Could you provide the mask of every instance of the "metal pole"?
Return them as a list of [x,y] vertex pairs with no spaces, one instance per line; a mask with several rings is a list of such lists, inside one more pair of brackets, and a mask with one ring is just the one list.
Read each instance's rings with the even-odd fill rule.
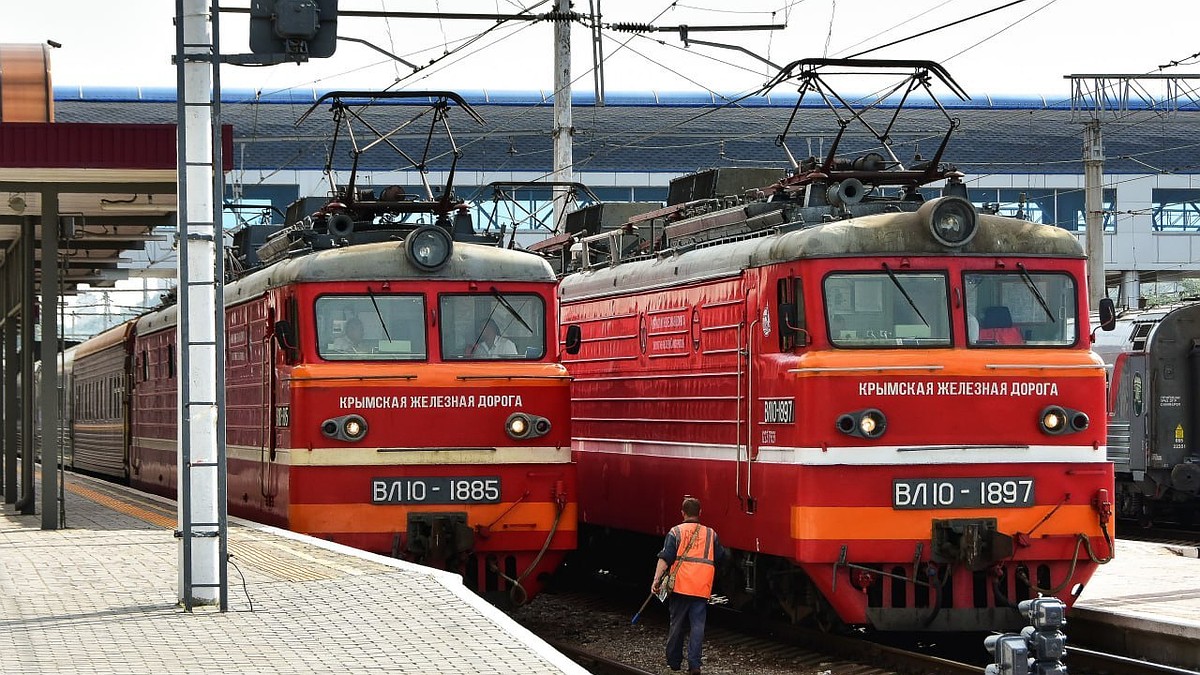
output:
[[58,376],[57,370],[59,345],[57,326],[58,288],[58,241],[59,225],[57,192],[49,190],[42,192],[41,225],[42,229],[41,302],[41,379],[40,383],[42,486],[42,530],[58,530],[58,502],[59,490],[57,469],[59,413]]
[[[552,181],[572,182],[573,161],[572,152],[573,134],[571,100],[571,45],[570,38],[571,22],[563,17],[554,22],[555,57],[554,62],[554,120],[552,134],[554,147]],[[553,191],[553,213],[555,234],[564,231],[569,189],[564,187],[555,187]],[[556,0],[556,12],[564,16],[571,11],[571,0]]]
[[[11,288],[7,252],[0,254],[0,419],[5,424],[0,432],[0,493],[7,496],[9,492],[5,484],[6,468],[8,464],[7,455],[9,446],[7,430],[14,422],[10,415],[8,406],[11,395],[8,385],[8,374],[13,362],[9,359],[7,346],[12,332],[13,323],[9,318]],[[13,500],[5,499],[9,503]]]
[[605,91],[603,64],[604,59],[603,52],[603,35],[601,27],[602,18],[600,0],[589,0],[590,18],[592,34],[593,64],[593,72],[595,103],[597,107],[605,106],[604,95]]
[[22,218],[21,270],[20,275],[22,291],[21,312],[20,370],[21,384],[20,404],[21,432],[21,496],[16,505],[17,510],[24,515],[35,514],[35,500],[33,444],[34,431],[33,412],[34,328],[35,284],[33,274],[35,267],[35,220],[31,215]]
[[1099,119],[1092,119],[1085,127],[1084,155],[1085,183],[1086,239],[1087,247],[1088,301],[1091,308],[1097,307],[1100,299],[1106,296],[1104,252],[1104,242],[1103,193],[1102,189],[1104,156],[1102,144],[1101,123]]
[[218,453],[219,412],[216,371],[223,346],[214,319],[220,304],[215,256],[222,237],[214,220],[213,112],[212,71],[215,65],[209,21],[209,7],[206,0],[177,0],[177,67],[179,238],[178,309],[179,399],[178,480],[180,540],[180,600],[189,611],[194,604],[218,604],[224,561],[220,559],[221,537],[218,526],[224,515],[224,504],[218,501],[218,473],[225,470]]
[[6,253],[4,265],[5,280],[4,353],[5,370],[4,375],[4,452],[5,456],[4,471],[4,492],[6,505],[16,503],[18,493],[17,466],[18,444],[17,435],[20,413],[18,402],[18,388],[19,358],[18,347],[20,324],[20,301],[18,294],[20,287],[20,239]]

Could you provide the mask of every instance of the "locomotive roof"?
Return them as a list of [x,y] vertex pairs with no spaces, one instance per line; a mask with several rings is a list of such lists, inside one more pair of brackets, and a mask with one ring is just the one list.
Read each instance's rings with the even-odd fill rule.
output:
[[[413,281],[436,280],[443,281],[554,282],[556,277],[548,262],[537,256],[526,252],[455,241],[451,256],[445,265],[435,271],[424,271],[412,264],[406,255],[404,241],[390,241],[355,245],[324,250],[283,261],[256,271],[225,286],[225,305],[230,306],[257,296],[270,289],[294,283],[356,281]],[[171,306],[161,311],[143,316],[137,320],[139,334],[173,324],[178,306]]]
[[[1193,301],[1142,309],[1127,310],[1117,317],[1116,325],[1112,331],[1097,332],[1093,350],[1103,358],[1105,362],[1111,365],[1122,352],[1131,352],[1152,351],[1159,326],[1171,324],[1188,324],[1183,332],[1191,336],[1196,330],[1195,326],[1200,325],[1200,302]],[[1167,331],[1174,337],[1176,330]]]
[[654,259],[632,261],[605,268],[588,270],[564,277],[561,288],[563,300],[623,293],[734,275],[745,269],[804,259],[861,256],[985,256],[1008,255],[1084,258],[1084,253],[1078,240],[1069,232],[1060,228],[990,214],[977,214],[978,230],[973,239],[960,249],[948,249],[933,239],[925,222],[916,212],[879,214],[822,224],[777,234],[677,252],[666,252]]
[[78,358],[83,358],[123,342],[127,339],[130,326],[128,321],[98,334],[77,346],[74,356]]

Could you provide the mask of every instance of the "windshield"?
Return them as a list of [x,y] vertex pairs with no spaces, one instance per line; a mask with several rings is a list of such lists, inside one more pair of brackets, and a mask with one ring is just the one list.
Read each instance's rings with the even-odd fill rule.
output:
[[826,277],[824,283],[825,305],[831,343],[841,347],[913,347],[948,346],[951,340],[946,277],[943,273],[923,272],[899,272],[892,269],[877,272],[863,273],[835,273]]
[[508,359],[531,360],[541,359],[546,353],[545,320],[545,308],[543,298],[534,294],[504,293],[495,291],[486,294],[442,295],[439,299],[442,354],[445,359]]
[[427,358],[424,297],[419,295],[345,295],[319,297],[315,304],[319,355],[326,360],[418,360]]
[[1030,273],[1019,267],[1016,271],[997,273],[968,273],[964,275],[965,301],[968,341],[971,346],[1071,346],[1077,342],[1077,311],[1075,282],[1071,276],[1061,273]]

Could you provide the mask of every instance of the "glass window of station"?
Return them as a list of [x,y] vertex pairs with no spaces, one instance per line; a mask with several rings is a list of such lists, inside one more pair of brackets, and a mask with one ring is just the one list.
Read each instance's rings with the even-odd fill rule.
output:
[[1035,273],[1018,270],[1011,272],[969,272],[964,274],[965,314],[969,347],[1037,346],[1042,347],[1062,347],[1074,345],[1077,340],[1077,299],[1075,281],[1070,275],[1059,273]]
[[319,356],[327,360],[421,360],[427,358],[425,304],[423,295],[327,295],[318,298],[315,305]]
[[824,279],[825,308],[831,342],[837,347],[929,347],[950,346],[951,338],[947,275],[937,272],[913,272],[882,271],[865,273],[832,273]]
[[537,294],[494,292],[490,294],[446,294],[439,297],[439,323],[442,354],[446,360],[479,360],[483,359],[538,360],[546,356],[545,303]]
[[1154,231],[1165,232],[1193,232],[1200,231],[1200,189],[1192,188],[1154,188],[1152,192],[1152,226]]
[[[1073,232],[1085,232],[1087,226],[1084,190],[1080,188],[1041,189],[1035,188],[991,188],[971,187],[968,191],[970,200],[976,207],[1008,217],[1018,218],[1041,224],[1054,225]],[[1106,233],[1115,233],[1116,190],[1111,188],[1102,190],[1103,226]],[[922,193],[928,201],[941,195],[941,189],[922,189]]]

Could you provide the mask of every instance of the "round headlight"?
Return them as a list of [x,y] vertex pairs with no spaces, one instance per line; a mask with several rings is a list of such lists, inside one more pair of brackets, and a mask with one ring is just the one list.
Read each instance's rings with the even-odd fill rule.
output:
[[520,413],[515,413],[507,419],[505,426],[506,431],[512,438],[523,438],[527,436],[531,427],[529,418],[525,415]]
[[361,438],[365,435],[367,427],[364,419],[358,416],[353,415],[346,418],[343,423],[343,432],[348,439],[353,440],[357,440]]
[[886,429],[886,419],[881,411],[873,409],[864,411],[859,421],[859,430],[864,437],[871,438],[876,438],[882,435]]
[[925,203],[918,211],[918,215],[926,220],[930,231],[935,240],[946,246],[955,247],[963,246],[971,240],[976,232],[976,212],[973,204],[964,198],[953,196],[944,196]]
[[1045,433],[1052,434],[1062,434],[1066,429],[1068,420],[1066,412],[1061,408],[1057,406],[1050,406],[1042,411],[1040,418],[1040,426]]
[[408,257],[417,267],[427,271],[433,271],[444,265],[448,260],[452,251],[453,243],[449,233],[442,228],[434,225],[426,225],[416,229],[408,235],[405,241],[405,246]]

